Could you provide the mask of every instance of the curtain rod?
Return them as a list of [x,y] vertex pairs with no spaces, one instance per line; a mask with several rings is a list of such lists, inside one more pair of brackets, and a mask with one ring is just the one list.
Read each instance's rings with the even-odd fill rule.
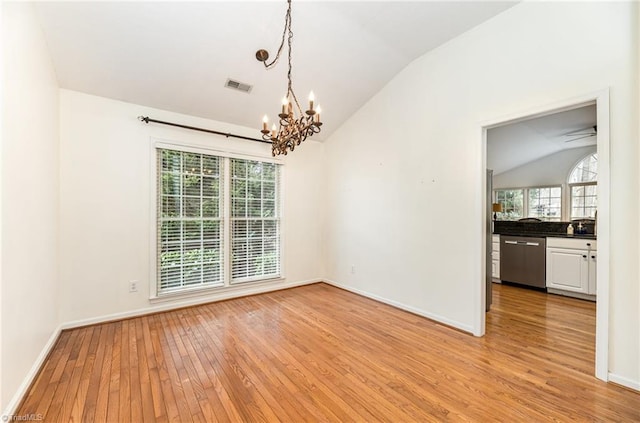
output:
[[171,126],[192,130],[220,135],[222,135],[228,138],[230,137],[263,143],[271,144],[270,142],[261,139],[243,136],[230,133],[226,133],[218,131],[201,128],[180,124],[158,120],[143,116],[138,116],[138,120],[142,122],[149,123],[156,123]]

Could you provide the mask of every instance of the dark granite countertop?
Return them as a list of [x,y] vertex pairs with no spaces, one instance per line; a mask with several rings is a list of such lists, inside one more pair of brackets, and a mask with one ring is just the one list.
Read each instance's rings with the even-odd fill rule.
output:
[[494,231],[493,234],[496,235],[512,236],[529,237],[534,237],[545,238],[552,237],[567,238],[584,239],[593,240],[597,240],[597,236],[593,234],[579,234],[569,235],[565,233],[540,233],[526,232],[498,233]]
[[[493,234],[500,235],[535,237],[556,237],[595,240],[597,239],[595,233],[595,222],[587,220],[577,220],[571,222],[557,222],[505,221],[494,221],[493,224],[494,227]],[[581,223],[588,233],[585,234],[578,234],[568,235],[565,230],[570,223],[572,223],[576,231],[579,223]]]

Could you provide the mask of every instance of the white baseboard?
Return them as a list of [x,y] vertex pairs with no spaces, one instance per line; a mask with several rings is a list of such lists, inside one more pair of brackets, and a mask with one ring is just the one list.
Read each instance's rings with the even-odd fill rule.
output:
[[617,375],[613,373],[608,373],[608,378],[609,382],[615,383],[634,390],[640,391],[640,381],[636,381],[622,376]]
[[472,326],[461,323],[430,312],[392,300],[358,289],[328,279],[324,279],[324,282],[334,286],[357,294],[392,306],[435,321],[469,333],[473,335],[474,331]]
[[236,285],[196,297],[185,299],[168,300],[162,303],[139,309],[66,322],[61,325],[61,329],[68,329],[130,318],[165,311],[186,307],[230,299],[269,292],[300,286],[321,282],[323,279],[313,279],[309,280],[290,282],[282,281],[248,285]]
[[58,326],[51,335],[46,343],[19,387],[7,405],[1,416],[12,416],[16,413],[17,409],[32,383],[33,383],[50,352],[53,348],[61,332],[61,326]]

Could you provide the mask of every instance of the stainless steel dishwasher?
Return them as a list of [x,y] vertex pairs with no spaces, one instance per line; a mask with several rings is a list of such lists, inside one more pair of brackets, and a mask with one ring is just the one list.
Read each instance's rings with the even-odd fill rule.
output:
[[501,235],[500,256],[500,280],[521,284],[538,288],[546,288],[546,238]]

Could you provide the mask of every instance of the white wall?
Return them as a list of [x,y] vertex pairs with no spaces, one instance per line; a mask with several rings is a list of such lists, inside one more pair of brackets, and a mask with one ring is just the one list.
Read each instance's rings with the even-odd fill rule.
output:
[[2,2],[2,57],[3,67],[1,189],[2,212],[1,225],[1,313],[0,409],[4,410],[15,404],[20,386],[29,380],[30,372],[51,336],[55,333],[58,322],[58,90],[56,78],[45,42],[30,4]]
[[638,173],[637,32],[637,4],[621,3],[524,2],[414,61],[339,129],[327,142],[328,205],[326,261],[328,278],[348,288],[373,295],[469,331],[479,328],[480,305],[474,297],[482,282],[482,248],[483,157],[481,123],[611,87],[611,175],[610,372],[632,384],[640,381],[638,298],[638,240],[628,234],[638,232]]
[[570,172],[577,163],[588,155],[596,152],[596,146],[583,147],[564,150],[554,154],[546,156],[534,161],[499,174],[494,175],[493,180],[493,189],[557,185],[565,185]]
[[[61,287],[61,319],[64,324],[84,323],[107,316],[113,317],[184,304],[183,299],[151,305],[149,298],[154,283],[151,279],[151,251],[155,248],[150,242],[152,227],[151,181],[155,178],[155,163],[152,159],[152,137],[172,141],[271,158],[270,145],[196,132],[155,124],[144,124],[136,119],[141,115],[157,119],[255,137],[260,135],[256,128],[244,128],[61,89],[60,185],[61,217],[60,267]],[[323,219],[324,190],[323,144],[308,139],[291,155],[286,156],[283,171],[284,268],[286,279],[285,283],[261,285],[260,289],[270,289],[308,281],[319,281],[324,273],[320,251]],[[139,280],[139,292],[128,293],[129,280]],[[217,299],[230,295],[218,292],[192,301]]]

